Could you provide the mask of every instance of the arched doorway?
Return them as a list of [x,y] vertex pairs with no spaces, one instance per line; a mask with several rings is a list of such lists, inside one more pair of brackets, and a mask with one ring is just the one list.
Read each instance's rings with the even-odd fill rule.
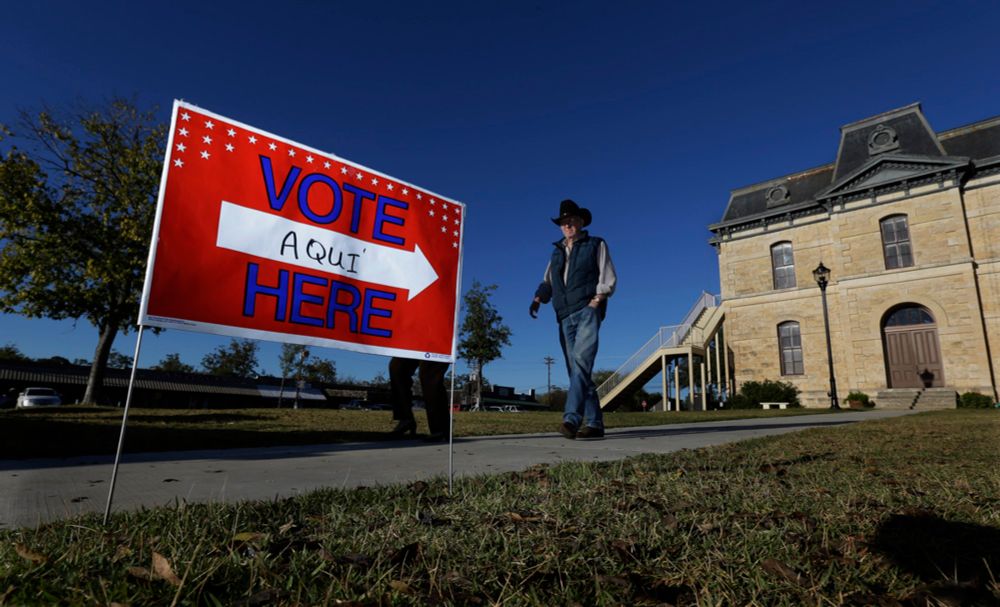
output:
[[936,323],[929,310],[917,304],[903,304],[888,310],[882,321],[882,332],[888,383],[889,388],[911,388],[940,387],[945,385]]

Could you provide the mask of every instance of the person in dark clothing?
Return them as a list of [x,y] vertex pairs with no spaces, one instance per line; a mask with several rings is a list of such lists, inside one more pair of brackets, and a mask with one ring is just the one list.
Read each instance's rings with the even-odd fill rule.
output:
[[445,375],[450,363],[394,357],[389,361],[389,373],[392,396],[393,418],[398,422],[390,434],[395,437],[402,437],[409,433],[415,436],[417,426],[412,409],[412,388],[414,371],[418,370],[425,404],[429,433],[425,440],[429,442],[438,442],[447,441],[450,436],[450,422],[448,396],[445,386]]
[[552,301],[560,331],[560,339],[569,377],[569,386],[560,433],[568,439],[599,439],[604,437],[603,416],[592,375],[598,347],[598,331],[606,313],[607,300],[614,292],[617,280],[606,242],[601,238],[589,235],[583,228],[591,223],[592,215],[588,209],[579,207],[572,199],[561,201],[559,216],[551,220],[561,228],[563,238],[557,242],[529,310],[531,317],[536,319],[540,304]]

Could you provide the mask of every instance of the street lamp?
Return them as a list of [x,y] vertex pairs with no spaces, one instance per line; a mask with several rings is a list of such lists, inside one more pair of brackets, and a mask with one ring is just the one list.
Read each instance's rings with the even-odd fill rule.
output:
[[833,363],[831,341],[826,294],[826,290],[831,272],[821,261],[819,265],[813,272],[813,276],[821,290],[821,294],[829,368],[830,386],[829,395],[831,400],[830,409],[839,409],[839,407]]

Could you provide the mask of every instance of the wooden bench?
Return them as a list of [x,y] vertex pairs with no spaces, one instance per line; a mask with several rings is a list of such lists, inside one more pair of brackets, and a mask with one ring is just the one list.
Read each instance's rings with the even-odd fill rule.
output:
[[760,406],[764,409],[773,409],[771,408],[786,409],[788,405],[787,402],[762,402]]

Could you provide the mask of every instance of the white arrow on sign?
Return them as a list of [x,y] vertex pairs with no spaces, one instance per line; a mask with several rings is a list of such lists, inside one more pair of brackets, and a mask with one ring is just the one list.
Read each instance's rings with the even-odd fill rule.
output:
[[217,238],[217,247],[241,252],[260,257],[358,280],[408,290],[409,301],[438,279],[438,275],[417,244],[413,252],[380,245],[311,225],[222,201]]

